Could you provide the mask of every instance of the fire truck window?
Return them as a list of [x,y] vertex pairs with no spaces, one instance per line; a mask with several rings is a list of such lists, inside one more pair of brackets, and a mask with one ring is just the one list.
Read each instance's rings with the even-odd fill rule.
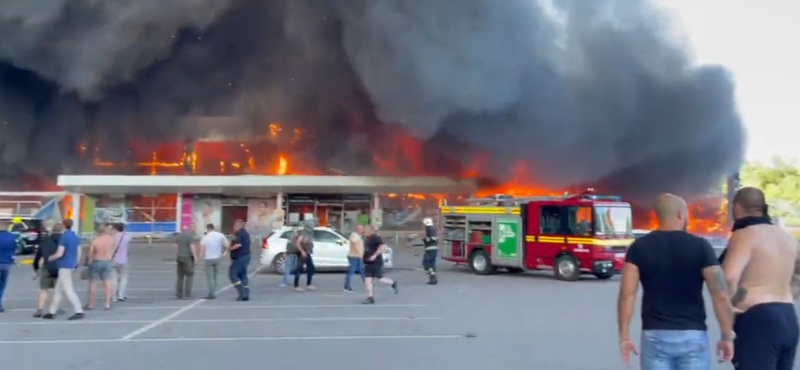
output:
[[588,236],[592,234],[592,209],[589,207],[569,207],[569,226],[571,233],[568,235],[584,236]]
[[561,221],[562,207],[549,206],[541,207],[540,228],[540,232],[543,234],[558,234],[561,227]]

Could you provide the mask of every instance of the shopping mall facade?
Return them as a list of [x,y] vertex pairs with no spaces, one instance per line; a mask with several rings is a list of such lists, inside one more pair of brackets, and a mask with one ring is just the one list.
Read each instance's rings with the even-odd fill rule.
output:
[[270,176],[252,175],[230,176],[182,176],[64,175],[58,177],[57,185],[63,192],[39,193],[0,193],[0,212],[34,216],[52,222],[68,217],[75,219],[78,228],[84,234],[91,234],[99,224],[110,222],[124,222],[130,232],[148,235],[171,234],[194,225],[199,232],[210,222],[223,231],[229,231],[236,219],[246,220],[248,229],[255,235],[264,235],[274,228],[286,224],[311,219],[318,223],[346,232],[357,224],[374,224],[385,230],[413,230],[421,228],[421,219],[427,215],[435,214],[441,197],[473,194],[476,189],[472,181],[433,177],[304,176]]

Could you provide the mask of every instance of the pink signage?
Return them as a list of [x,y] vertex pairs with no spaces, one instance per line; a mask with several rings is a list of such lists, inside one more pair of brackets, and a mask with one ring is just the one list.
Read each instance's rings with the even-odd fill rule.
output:
[[190,225],[193,221],[193,208],[194,198],[192,195],[188,195],[184,194],[182,199],[181,218],[181,229],[185,230],[189,229]]

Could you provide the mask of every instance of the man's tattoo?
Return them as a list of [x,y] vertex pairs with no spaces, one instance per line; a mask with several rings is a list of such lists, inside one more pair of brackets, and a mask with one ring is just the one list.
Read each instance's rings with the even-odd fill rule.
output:
[[727,292],[728,291],[726,279],[723,270],[717,266],[713,268],[713,277],[707,282],[709,289],[711,293]]
[[741,303],[745,300],[748,292],[747,289],[743,288],[744,287],[739,287],[732,298],[731,297],[732,306],[736,306]]

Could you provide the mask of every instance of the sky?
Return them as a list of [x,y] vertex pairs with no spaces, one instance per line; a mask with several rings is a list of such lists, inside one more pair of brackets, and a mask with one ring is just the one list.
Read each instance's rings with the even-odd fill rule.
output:
[[768,162],[776,156],[800,161],[800,47],[800,2],[793,0],[762,0],[757,2],[744,0],[656,0],[666,9],[673,12],[678,27],[682,28],[698,64],[719,64],[729,68],[735,80],[737,104],[747,131],[747,150],[746,159],[750,161]]

